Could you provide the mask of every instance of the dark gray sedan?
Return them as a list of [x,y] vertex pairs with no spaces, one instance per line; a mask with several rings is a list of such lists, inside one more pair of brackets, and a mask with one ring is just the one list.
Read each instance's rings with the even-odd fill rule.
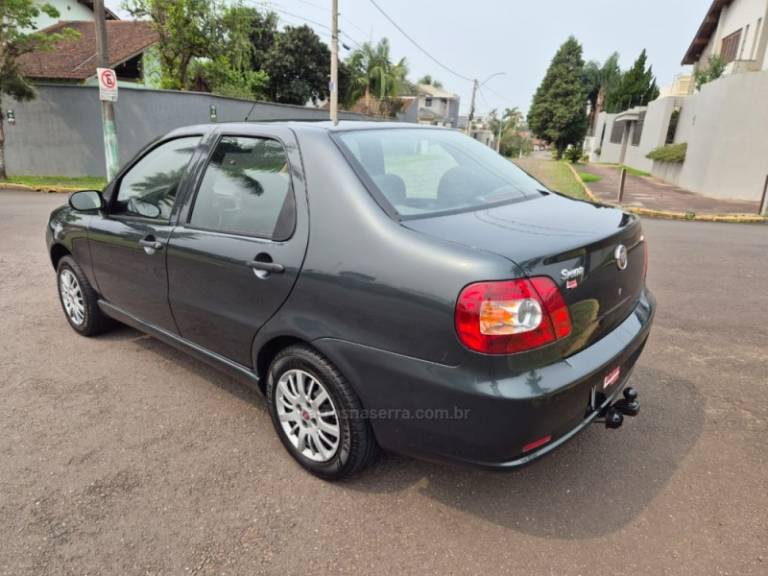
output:
[[595,420],[614,428],[639,411],[636,391],[626,383],[649,334],[656,303],[645,286],[647,251],[639,219],[620,210],[569,199],[553,192],[480,143],[449,129],[378,123],[243,123],[196,126],[177,130],[147,147],[101,192],[85,191],[72,194],[69,205],[53,212],[46,233],[65,317],[76,332],[91,337],[119,320],[228,371],[264,392],[277,433],[290,454],[309,471],[330,480],[362,470],[380,448],[421,457],[455,460],[500,469],[513,469],[552,451]]

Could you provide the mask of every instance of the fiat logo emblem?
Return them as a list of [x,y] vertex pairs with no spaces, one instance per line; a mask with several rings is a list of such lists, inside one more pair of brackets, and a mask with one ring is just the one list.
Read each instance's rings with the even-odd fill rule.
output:
[[627,249],[622,243],[615,248],[614,256],[616,263],[617,267],[622,271],[626,269],[628,265],[628,254]]

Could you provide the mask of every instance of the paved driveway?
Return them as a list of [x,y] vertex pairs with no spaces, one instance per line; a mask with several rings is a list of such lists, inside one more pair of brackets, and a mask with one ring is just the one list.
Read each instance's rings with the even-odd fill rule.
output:
[[650,283],[660,301],[657,324],[633,378],[643,401],[642,414],[618,432],[592,427],[559,452],[520,472],[499,474],[387,456],[361,478],[342,484],[327,484],[300,471],[276,440],[262,400],[212,369],[126,327],[94,340],[77,336],[68,328],[56,299],[54,276],[44,251],[43,230],[48,211],[65,200],[62,196],[0,191],[0,322],[3,340],[0,350],[0,575],[73,574],[520,574],[765,575],[768,571],[768,286],[768,227],[649,221],[645,224],[651,252]]
[[[693,212],[699,214],[719,214],[732,213],[758,215],[760,204],[758,200],[752,201],[730,200],[707,197],[670,184],[654,177],[626,175],[623,203],[627,206],[679,212]],[[617,202],[620,173],[615,166],[591,163],[577,167],[579,171],[591,173],[601,177],[600,181],[588,184],[589,188],[599,199],[609,202]]]

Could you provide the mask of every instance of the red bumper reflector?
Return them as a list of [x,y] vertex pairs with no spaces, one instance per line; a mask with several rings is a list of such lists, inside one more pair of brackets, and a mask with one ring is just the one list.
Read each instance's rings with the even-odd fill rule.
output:
[[543,437],[528,444],[523,447],[522,452],[525,453],[532,451],[550,442],[552,438],[551,434]]

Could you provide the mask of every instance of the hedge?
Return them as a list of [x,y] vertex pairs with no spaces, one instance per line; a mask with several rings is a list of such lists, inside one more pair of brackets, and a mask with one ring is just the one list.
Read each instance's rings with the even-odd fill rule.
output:
[[687,147],[687,143],[682,143],[678,144],[671,144],[659,147],[653,150],[647,154],[647,158],[655,161],[671,163],[682,163],[686,160]]

